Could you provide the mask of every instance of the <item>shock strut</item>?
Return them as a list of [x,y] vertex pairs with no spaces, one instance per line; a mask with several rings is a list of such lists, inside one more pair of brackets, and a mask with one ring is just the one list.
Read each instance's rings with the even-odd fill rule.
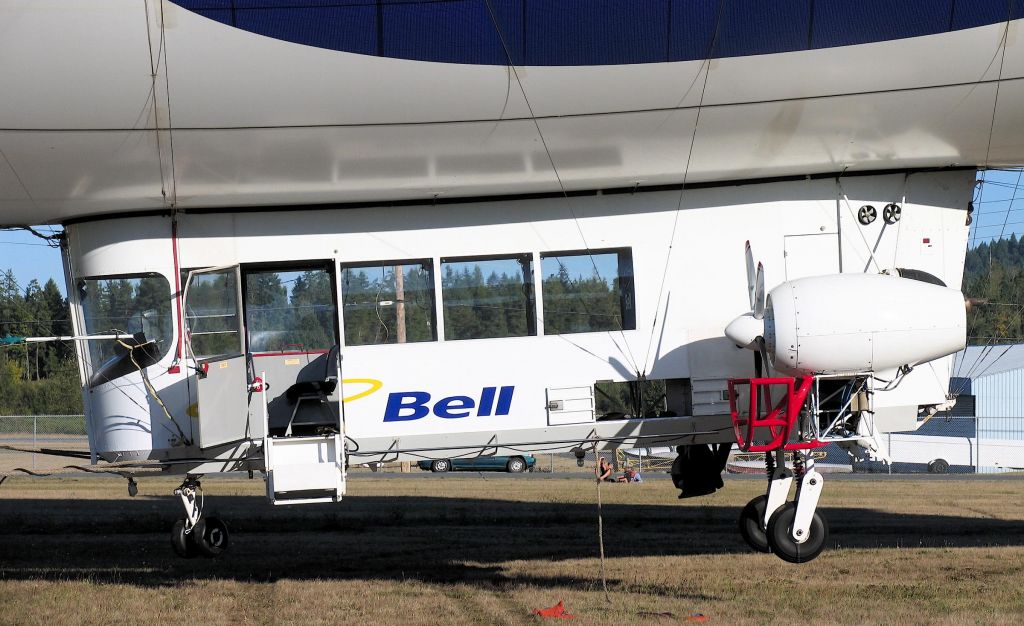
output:
[[799,451],[793,451],[793,469],[794,475],[798,481],[805,475],[805,469],[804,460]]

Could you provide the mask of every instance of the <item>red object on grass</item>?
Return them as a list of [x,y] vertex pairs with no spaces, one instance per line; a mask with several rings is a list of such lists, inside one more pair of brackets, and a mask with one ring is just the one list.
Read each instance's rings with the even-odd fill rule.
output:
[[686,621],[691,622],[707,622],[709,618],[703,614],[698,613],[692,614],[686,618]]
[[566,619],[575,619],[574,615],[565,612],[564,602],[560,600],[559,603],[552,607],[541,609],[534,609],[532,613],[541,617],[547,618]]

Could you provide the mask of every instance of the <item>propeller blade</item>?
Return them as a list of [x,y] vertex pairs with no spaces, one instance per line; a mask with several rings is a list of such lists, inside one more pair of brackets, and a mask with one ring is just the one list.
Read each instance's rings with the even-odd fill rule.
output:
[[754,352],[754,370],[756,378],[761,378],[763,375],[763,363],[764,359],[761,350],[759,350]]
[[755,287],[753,298],[752,311],[753,309],[755,319],[763,319],[765,310],[765,292],[763,267],[761,263],[758,263],[756,272]]
[[753,311],[755,307],[755,288],[756,284],[755,269],[751,247],[749,240],[745,243],[745,253],[746,269],[748,293],[750,308]]

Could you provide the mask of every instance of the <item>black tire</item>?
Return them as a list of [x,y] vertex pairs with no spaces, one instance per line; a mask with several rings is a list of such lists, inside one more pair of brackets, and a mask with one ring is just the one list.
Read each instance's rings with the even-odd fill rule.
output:
[[194,537],[194,531],[187,533],[185,531],[185,519],[178,519],[172,527],[171,536],[171,546],[175,554],[183,558],[193,558],[198,554],[198,550],[195,544]]
[[446,459],[439,459],[433,461],[431,465],[431,471],[437,473],[442,473],[447,472],[451,470],[451,462]]
[[791,533],[796,511],[796,503],[789,502],[777,510],[770,518],[767,527],[767,537],[772,552],[784,560],[791,563],[802,563],[810,561],[817,557],[823,550],[828,536],[828,526],[824,519],[815,511],[809,529],[809,537],[802,543],[798,543],[792,538]]
[[507,462],[506,469],[508,473],[521,473],[527,470],[528,466],[525,460],[521,457],[513,457]]
[[200,554],[209,558],[217,557],[229,548],[229,535],[227,525],[217,517],[204,517],[199,520],[193,529],[194,542]]
[[949,472],[950,467],[949,463],[945,460],[940,458],[932,461],[928,465],[928,472],[936,474],[945,474]]
[[739,527],[740,533],[746,543],[756,552],[769,553],[770,549],[764,525],[764,519],[767,502],[767,495],[761,495],[748,502],[741,512],[739,519]]

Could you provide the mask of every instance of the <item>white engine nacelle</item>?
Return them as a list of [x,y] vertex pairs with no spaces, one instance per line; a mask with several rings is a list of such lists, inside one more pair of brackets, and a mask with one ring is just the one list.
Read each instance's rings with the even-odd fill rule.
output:
[[736,319],[725,331],[738,345],[755,348],[757,334],[762,334],[768,359],[776,370],[793,375],[880,372],[934,360],[962,349],[966,346],[966,308],[961,291],[917,280],[882,274],[839,274],[798,279],[780,284],[769,292],[762,322],[749,313]]

